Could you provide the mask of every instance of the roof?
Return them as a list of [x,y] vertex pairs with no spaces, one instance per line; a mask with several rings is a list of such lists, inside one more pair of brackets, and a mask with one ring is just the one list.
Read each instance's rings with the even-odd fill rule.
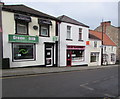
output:
[[102,40],[100,39],[94,35],[90,34],[89,33],[89,38],[91,39],[98,40]]
[[69,17],[64,15],[60,16],[59,15],[58,19],[63,22],[69,23],[81,26],[89,28],[90,27],[80,22]]
[[[116,46],[116,44],[106,35],[108,34],[103,33],[103,45]],[[97,37],[102,40],[102,32],[98,32],[93,30],[89,30],[89,33]]]
[[2,10],[11,12],[24,14],[32,16],[41,17],[55,20],[59,20],[57,18],[52,16],[39,11],[29,7],[22,4],[20,5],[3,5]]

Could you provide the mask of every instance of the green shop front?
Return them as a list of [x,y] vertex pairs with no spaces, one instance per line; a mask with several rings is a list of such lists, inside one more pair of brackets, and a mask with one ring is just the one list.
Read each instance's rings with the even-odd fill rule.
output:
[[9,59],[9,62],[8,60],[3,62],[3,68],[11,68],[20,67],[37,66],[44,67],[51,66],[58,66],[56,65],[57,63],[57,56],[58,58],[57,54],[58,52],[57,47],[58,37],[56,36],[52,36],[48,39],[50,40],[48,41],[42,39],[45,39],[38,36],[19,35],[15,34],[8,34],[8,39],[4,48],[7,48],[8,49],[6,53],[5,52],[4,55],[5,57],[5,53],[6,55],[5,59]]
[[26,62],[35,61],[36,59],[36,44],[40,43],[39,42],[39,37],[38,36],[34,36],[22,35],[15,35],[9,34],[8,37],[8,44],[9,42],[11,44],[12,52],[11,51],[12,55],[11,59],[12,57],[11,61],[13,62],[17,62],[15,63],[20,62]]

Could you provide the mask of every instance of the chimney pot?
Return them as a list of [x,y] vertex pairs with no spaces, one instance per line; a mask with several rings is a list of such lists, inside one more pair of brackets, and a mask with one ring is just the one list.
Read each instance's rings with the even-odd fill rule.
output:
[[101,25],[106,26],[104,25],[109,26],[111,25],[111,21],[104,21],[106,22],[101,22]]

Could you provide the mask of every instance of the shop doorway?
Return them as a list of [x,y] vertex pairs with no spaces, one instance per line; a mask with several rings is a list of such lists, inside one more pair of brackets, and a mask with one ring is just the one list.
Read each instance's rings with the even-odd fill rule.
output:
[[67,50],[67,58],[66,63],[67,61],[67,66],[71,66],[72,60],[72,52],[69,50]]
[[48,66],[53,66],[54,64],[54,45],[52,44],[45,44],[45,65]]

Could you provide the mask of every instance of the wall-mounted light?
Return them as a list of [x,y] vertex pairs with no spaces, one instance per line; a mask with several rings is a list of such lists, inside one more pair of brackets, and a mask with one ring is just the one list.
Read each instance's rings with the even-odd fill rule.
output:
[[33,28],[34,30],[38,30],[38,26],[34,25]]

